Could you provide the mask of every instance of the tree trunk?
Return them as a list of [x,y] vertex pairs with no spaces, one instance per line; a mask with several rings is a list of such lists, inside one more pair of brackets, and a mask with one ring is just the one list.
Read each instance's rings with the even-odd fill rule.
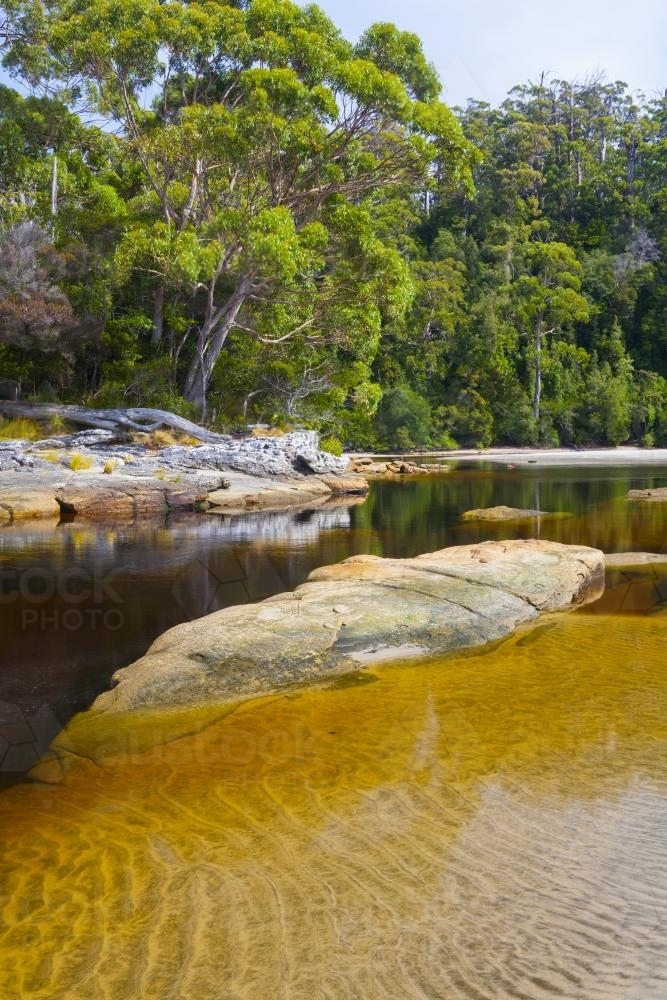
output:
[[161,342],[164,329],[164,314],[165,292],[164,285],[160,285],[156,290],[154,300],[153,319],[153,323],[151,335],[151,343],[156,346]]
[[214,443],[228,440],[227,436],[215,433],[171,412],[149,408],[107,409],[97,410],[75,405],[40,403],[23,403],[0,401],[0,413],[7,417],[14,417],[40,420],[57,417],[74,424],[85,427],[109,430],[119,434],[127,431],[148,433],[161,427],[165,427],[182,432],[198,440]]
[[202,420],[206,413],[208,387],[215,365],[239,313],[245,302],[251,287],[250,277],[243,276],[238,280],[235,290],[223,307],[217,310],[213,308],[212,300],[214,289],[209,293],[209,305],[206,318],[198,335],[194,356],[187,375],[184,387],[184,397],[198,406]]
[[539,427],[541,400],[542,378],[541,364],[542,342],[542,317],[537,320],[535,331],[535,368],[533,398],[533,414],[537,427],[539,444]]

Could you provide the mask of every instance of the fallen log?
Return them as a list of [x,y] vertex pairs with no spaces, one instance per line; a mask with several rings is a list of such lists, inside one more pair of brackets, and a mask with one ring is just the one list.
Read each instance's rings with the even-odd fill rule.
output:
[[56,417],[79,426],[108,430],[118,434],[125,432],[148,433],[165,427],[175,431],[179,431],[201,441],[209,443],[217,443],[229,440],[228,436],[213,432],[171,412],[152,408],[134,408],[92,409],[82,406],[54,403],[22,403],[0,400],[0,414],[10,418],[22,418],[38,420],[46,420]]

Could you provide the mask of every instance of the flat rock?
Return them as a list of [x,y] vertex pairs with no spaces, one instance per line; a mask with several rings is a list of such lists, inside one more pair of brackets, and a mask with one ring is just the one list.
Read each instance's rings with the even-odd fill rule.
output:
[[61,510],[55,499],[55,491],[63,481],[62,471],[50,468],[45,472],[22,471],[0,472],[0,523],[41,518],[58,518]]
[[498,521],[503,521],[524,520],[548,517],[552,518],[565,515],[554,514],[534,509],[528,509],[512,508],[503,505],[490,508],[470,510],[461,515],[461,520]]
[[364,495],[368,493],[369,487],[365,478],[361,475],[356,475],[349,473],[343,475],[322,475],[317,478],[335,495],[357,494]]
[[626,494],[626,499],[637,500],[643,500],[657,502],[663,502],[667,501],[667,487],[661,487],[657,488],[632,490]]
[[667,565],[667,553],[633,552],[623,552],[606,554],[605,559],[607,568],[617,568],[630,566],[653,565]]
[[403,560],[360,555],[314,572],[298,590],[256,604],[229,608],[198,620],[175,627],[159,638],[144,657],[114,675],[116,686],[96,699],[91,712],[120,713],[142,708],[187,706],[234,701],[349,672],[380,660],[449,653],[503,639],[521,624],[535,620],[540,612],[566,609],[599,596],[604,586],[604,554],[591,548],[532,540],[482,543],[477,546],[462,546]]
[[73,478],[56,491],[55,497],[62,513],[88,518],[116,520],[140,517],[165,515],[172,511],[193,511],[208,500],[207,490],[195,484],[166,482],[156,479],[143,479],[126,477],[90,476]]

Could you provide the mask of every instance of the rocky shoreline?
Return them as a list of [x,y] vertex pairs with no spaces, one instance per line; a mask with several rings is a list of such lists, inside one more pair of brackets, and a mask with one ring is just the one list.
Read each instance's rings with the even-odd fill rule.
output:
[[193,446],[177,444],[151,450],[141,443],[118,443],[112,431],[93,430],[36,441],[0,441],[0,525],[33,518],[75,517],[98,520],[123,520],[165,516],[172,512],[192,511],[237,512],[252,509],[278,509],[285,506],[323,503],[339,495],[365,495],[369,485],[364,477],[346,473],[348,461],[321,450],[316,432],[300,431],[279,436],[236,439],[231,436],[220,442]]

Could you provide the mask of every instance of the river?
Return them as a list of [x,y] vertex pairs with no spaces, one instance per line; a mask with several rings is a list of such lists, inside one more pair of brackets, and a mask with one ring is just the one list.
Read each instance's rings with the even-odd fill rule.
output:
[[[4,998],[220,998],[226,1000],[277,998],[568,998],[586,1000],[663,1000],[667,993],[667,867],[663,853],[667,826],[667,672],[664,667],[667,585],[660,567],[609,574],[607,595],[592,608],[553,618],[484,654],[372,669],[357,679],[248,703],[234,712],[201,710],[174,721],[179,738],[150,740],[152,717],[136,718],[142,741],[119,739],[72,770],[65,784],[51,788],[14,782],[61,726],[108,684],[111,672],[140,654],[168,626],[238,601],[255,600],[299,584],[312,568],[360,551],[399,557],[487,538],[532,536],[593,545],[608,551],[661,551],[667,540],[667,506],[624,502],[627,489],[667,485],[667,468],[507,468],[474,462],[441,476],[375,485],[368,502],[277,514],[192,518],[134,528],[26,525],[0,531],[0,566],[3,572],[0,756],[7,789],[0,794],[1,834],[0,995]],[[569,514],[524,526],[460,522],[463,510],[502,504]]]

